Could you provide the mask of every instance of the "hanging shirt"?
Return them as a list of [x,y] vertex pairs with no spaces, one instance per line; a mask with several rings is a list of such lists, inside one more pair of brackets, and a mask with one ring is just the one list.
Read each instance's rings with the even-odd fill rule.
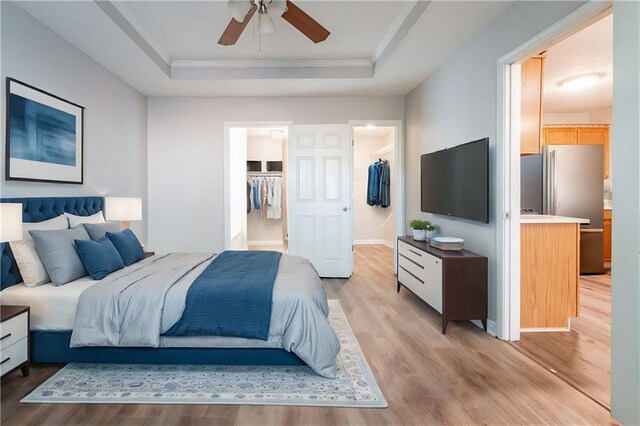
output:
[[379,205],[384,208],[388,207],[390,204],[390,169],[388,161],[383,161],[380,165],[380,182],[379,201]]
[[246,198],[247,204],[247,214],[250,214],[252,208],[251,205],[251,200],[252,186],[247,180],[247,190],[246,188],[247,194],[247,200]]
[[367,199],[367,205],[374,206],[378,204],[379,191],[380,183],[380,179],[378,163],[370,164],[368,171]]
[[256,210],[260,210],[261,208],[260,183],[259,180],[255,179],[252,184],[253,189],[253,193],[254,207]]

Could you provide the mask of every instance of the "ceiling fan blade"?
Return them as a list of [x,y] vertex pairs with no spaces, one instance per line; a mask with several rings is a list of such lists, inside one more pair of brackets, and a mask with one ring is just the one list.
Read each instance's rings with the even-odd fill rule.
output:
[[218,44],[226,46],[232,45],[236,44],[236,43],[257,9],[257,8],[254,4],[251,10],[247,14],[243,22],[238,22],[236,19],[232,18],[224,32],[220,38]]
[[330,34],[330,32],[292,2],[288,0],[286,1],[287,11],[281,16],[302,33],[315,43],[323,42]]

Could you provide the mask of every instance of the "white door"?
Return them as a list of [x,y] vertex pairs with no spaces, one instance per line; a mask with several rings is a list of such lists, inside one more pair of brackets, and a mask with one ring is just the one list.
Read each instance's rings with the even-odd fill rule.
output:
[[247,128],[229,128],[229,186],[228,231],[226,248],[238,250],[247,250],[247,170],[246,166],[247,154]]
[[347,124],[336,125],[304,125],[292,126],[289,139],[289,253],[309,259],[322,277],[349,277],[352,273],[352,215],[351,204],[352,164],[351,159],[352,147]]

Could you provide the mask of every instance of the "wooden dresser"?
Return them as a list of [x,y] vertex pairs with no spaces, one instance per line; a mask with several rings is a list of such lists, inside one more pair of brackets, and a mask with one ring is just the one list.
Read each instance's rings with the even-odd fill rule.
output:
[[478,255],[467,250],[455,251],[443,251],[429,246],[424,242],[414,240],[410,237],[398,237],[397,261],[398,267],[397,292],[403,286],[410,290],[442,315],[442,334],[446,333],[448,322],[454,320],[480,320],[485,330],[487,326],[488,272],[488,261],[486,257]]

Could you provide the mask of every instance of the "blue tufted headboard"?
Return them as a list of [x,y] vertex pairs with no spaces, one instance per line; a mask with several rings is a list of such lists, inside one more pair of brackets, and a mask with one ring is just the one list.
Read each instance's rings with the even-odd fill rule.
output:
[[[0,198],[0,203],[23,203],[23,222],[39,222],[56,217],[66,212],[74,215],[87,216],[91,215],[103,210],[104,202],[104,197],[36,197],[32,198]],[[0,285],[2,289],[13,285],[22,282],[19,270],[8,243],[0,243]]]

